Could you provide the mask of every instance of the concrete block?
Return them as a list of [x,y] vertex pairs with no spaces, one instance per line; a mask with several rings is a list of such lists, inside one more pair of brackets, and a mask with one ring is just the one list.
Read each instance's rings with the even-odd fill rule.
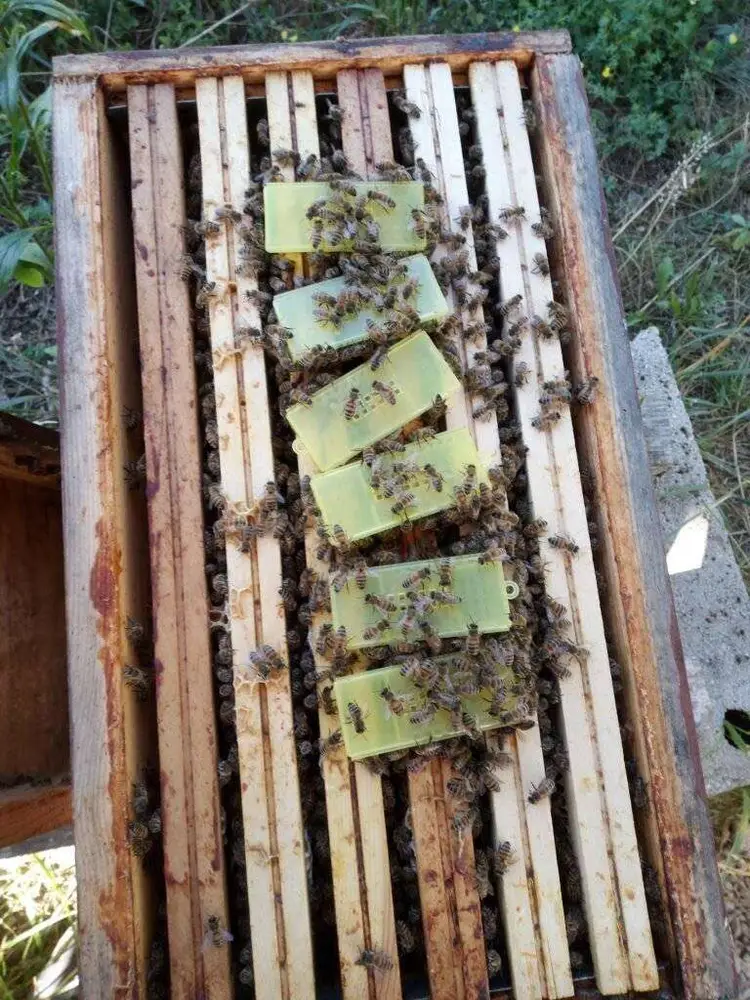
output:
[[665,542],[668,569],[674,593],[708,794],[712,796],[750,783],[750,754],[735,749],[725,740],[723,724],[727,709],[750,711],[750,600],[732,551],[720,510],[708,485],[706,472],[668,357],[655,327],[641,332],[631,344],[649,457]]

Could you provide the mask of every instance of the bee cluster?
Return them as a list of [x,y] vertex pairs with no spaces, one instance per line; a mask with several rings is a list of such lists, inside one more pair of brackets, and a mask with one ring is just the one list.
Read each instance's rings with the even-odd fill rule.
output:
[[[365,763],[382,778],[399,955],[404,978],[425,978],[425,955],[407,777],[439,755],[452,759],[453,828],[475,839],[475,876],[491,977],[508,968],[494,881],[517,862],[515,844],[493,840],[488,795],[499,787],[501,769],[512,762],[503,742],[515,729],[539,724],[547,774],[525,792],[531,806],[550,795],[572,957],[579,968],[590,964],[581,888],[564,796],[555,793],[569,762],[557,721],[558,683],[587,652],[567,639],[567,610],[546,595],[539,540],[548,526],[533,516],[528,502],[524,443],[512,409],[511,381],[523,386],[533,375],[524,364],[508,365],[528,328],[545,337],[568,338],[566,310],[550,301],[546,317],[521,316],[521,296],[491,305],[487,289],[498,280],[497,242],[525,211],[517,205],[489,218],[481,149],[472,143],[474,114],[465,91],[457,99],[470,202],[448,229],[440,196],[427,165],[415,155],[408,123],[420,110],[397,91],[388,97],[400,161],[377,164],[379,178],[390,181],[420,180],[425,186],[425,208],[411,213],[412,230],[442,251],[432,266],[440,284],[470,321],[455,315],[425,328],[471,396],[475,419],[497,420],[503,465],[488,470],[488,484],[468,465],[445,512],[411,523],[415,485],[446,490],[440,471],[405,451],[430,441],[445,425],[446,401],[437,396],[429,412],[361,454],[372,487],[404,524],[363,543],[350,543],[339,525],[323,523],[308,481],[300,478],[286,411],[364,360],[375,374],[373,389],[389,404],[392,389],[381,372],[386,349],[421,327],[415,303],[417,288],[399,255],[380,248],[378,218],[392,206],[375,188],[363,192],[340,149],[341,110],[330,98],[317,98],[322,159],[269,149],[267,123],[254,103],[250,108],[252,172],[242,212],[228,206],[204,218],[197,129],[185,129],[188,219],[182,276],[191,286],[195,308],[195,354],[203,448],[205,547],[220,753],[218,770],[230,891],[231,949],[238,996],[254,996],[233,684],[234,670],[242,667],[262,682],[286,665],[276,649],[264,645],[238,665],[231,643],[226,551],[232,544],[247,553],[258,536],[270,533],[281,546],[283,581],[279,596],[284,609],[308,872],[317,900],[311,916],[318,969],[338,967],[331,867],[321,757],[343,742],[340,729],[322,740],[317,712],[343,716],[357,732],[366,732],[367,719],[357,704],[336,705],[332,681],[367,664],[396,664],[424,696],[417,709],[385,686],[380,695],[394,714],[408,713],[414,722],[428,721],[439,710],[449,711],[463,734],[453,739],[370,758]],[[229,504],[222,492],[213,372],[250,343],[266,351],[276,478],[253,505]],[[431,612],[454,601],[449,557],[477,553],[481,563],[500,563],[520,587],[508,632],[490,637],[471,624],[466,638],[442,640],[430,626]],[[237,328],[234,352],[212,354],[207,306],[220,291],[205,276],[205,243],[229,224],[242,241],[236,270],[256,277],[260,325]],[[366,589],[368,568],[416,560],[435,560],[431,578],[414,573],[403,579],[407,607],[391,608],[387,598],[366,597],[380,618],[365,638],[371,641],[395,626],[399,640],[352,652],[345,629],[314,626],[317,615],[331,610],[329,587]],[[312,205],[308,217],[314,251],[306,256],[306,275],[295,274],[292,261],[264,252],[263,186],[283,180],[279,165],[294,165],[297,179],[328,181],[331,194]],[[287,350],[291,332],[279,324],[272,307],[274,293],[341,275],[346,281],[338,295],[317,294],[315,317],[334,330],[367,309],[367,339],[340,349],[317,345],[294,359]],[[566,405],[593,401],[596,379],[573,386],[566,376],[540,387],[539,430],[552,426]],[[148,855],[158,842],[158,804],[139,782],[133,802],[133,850]],[[485,739],[461,700],[482,688],[492,692],[490,711],[503,724]],[[148,996],[165,996],[166,937],[156,934]],[[143,698],[153,684],[144,632],[144,654],[124,678]],[[314,526],[328,580],[306,565],[305,533]],[[366,968],[386,969],[395,958],[374,948],[359,957]],[[488,343],[467,368],[461,344],[483,337]],[[356,419],[363,399],[353,391],[344,403],[342,419]],[[548,541],[575,559],[576,540],[554,535]],[[544,210],[533,228],[547,239],[553,234],[553,220]],[[465,235],[471,224],[479,268],[470,268]],[[541,272],[548,265],[543,257],[530,263]]]

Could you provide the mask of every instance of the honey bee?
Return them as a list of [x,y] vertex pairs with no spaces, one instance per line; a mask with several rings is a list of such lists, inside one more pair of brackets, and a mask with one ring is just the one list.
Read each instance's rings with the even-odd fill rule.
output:
[[433,720],[436,710],[435,706],[429,703],[420,708],[410,713],[409,718],[410,724],[420,726],[429,724]]
[[431,575],[431,571],[430,567],[422,567],[411,572],[402,582],[402,588],[408,591],[423,581],[427,580]]
[[525,207],[521,206],[507,206],[498,211],[498,217],[501,222],[506,222],[524,218],[526,214]]
[[392,387],[378,380],[373,380],[372,384],[372,388],[380,397],[391,405],[396,405],[397,397],[395,392]]
[[549,411],[540,413],[531,420],[531,425],[536,429],[542,431],[550,430],[561,418],[562,414],[558,411]]
[[331,686],[323,686],[319,692],[319,697],[325,712],[330,715],[336,715],[336,707],[335,700],[333,696],[333,690]]
[[378,622],[378,623],[363,630],[362,636],[365,641],[369,642],[375,640],[383,633],[390,629],[390,624],[385,618]]
[[547,303],[547,308],[550,324],[553,330],[558,332],[566,326],[569,320],[569,316],[568,311],[565,306],[553,300]]
[[446,559],[441,561],[439,568],[439,586],[444,589],[449,588],[452,584],[453,574],[452,563]]
[[426,239],[428,234],[428,222],[424,212],[419,209],[412,209],[410,227],[414,232],[418,239]]
[[408,954],[415,950],[416,946],[416,938],[414,933],[406,922],[399,919],[396,923],[396,931],[399,949],[403,954]]
[[502,316],[506,317],[523,302],[523,296],[520,294],[516,294],[504,302],[499,307],[499,311]]
[[129,490],[136,490],[143,486],[146,481],[147,472],[146,463],[146,457],[144,453],[137,459],[126,462],[123,466],[123,470],[125,482]]
[[576,544],[574,540],[569,536],[562,534],[548,536],[548,543],[554,548],[559,549],[574,555],[578,554],[580,550],[580,546]]
[[556,786],[554,778],[547,776],[536,785],[532,785],[527,797],[527,801],[531,804],[536,804],[554,793]]
[[366,730],[363,713],[361,707],[354,701],[350,701],[347,705],[347,711],[348,717],[347,722],[353,726],[356,733],[360,735],[364,734]]
[[359,395],[360,397],[360,391],[356,386],[351,388],[348,396],[345,402],[343,411],[345,419],[349,420],[353,419],[356,414],[360,404]]
[[574,397],[577,402],[584,405],[590,405],[594,403],[598,388],[599,379],[595,376],[588,376],[575,386],[574,393]]
[[451,821],[451,826],[454,833],[459,837],[463,835],[466,830],[470,829],[474,821],[475,815],[475,811],[472,807],[468,809],[456,811],[453,815]]
[[486,550],[479,555],[478,560],[478,564],[483,566],[502,562],[506,552],[501,549],[496,540],[492,540]]
[[543,276],[549,276],[550,272],[549,262],[544,254],[540,253],[536,253],[532,259],[533,265],[531,269],[533,273],[539,274]]
[[510,842],[508,841],[501,841],[495,849],[493,861],[494,865],[495,874],[499,876],[505,873],[517,860],[517,856]]
[[535,235],[545,240],[551,239],[554,234],[554,229],[548,217],[545,214],[545,209],[539,209],[542,214],[540,220],[537,222],[532,224],[531,228]]
[[430,593],[430,597],[435,604],[453,606],[461,603],[462,599],[460,596],[441,590],[432,590]]
[[219,948],[230,942],[234,939],[232,934],[221,926],[220,920],[217,916],[213,915],[208,917],[207,922],[207,930],[203,942],[204,949],[208,947],[214,947]]
[[556,331],[550,323],[538,316],[533,316],[531,320],[531,325],[533,332],[545,340],[550,340],[554,338]]
[[334,524],[332,531],[332,537],[335,544],[341,548],[347,548],[349,543],[347,536],[340,524]]
[[122,674],[124,683],[133,689],[139,701],[145,701],[153,688],[154,678],[153,673],[139,666],[126,664],[123,668]]
[[257,675],[263,679],[268,679],[273,669],[283,669],[285,665],[284,661],[272,646],[264,644],[257,650],[250,652],[248,657],[253,670]]
[[265,146],[269,146],[269,127],[267,119],[263,118],[258,121],[256,128],[256,133],[260,145]]
[[398,609],[397,604],[387,596],[382,596],[370,593],[364,595],[364,602],[373,607],[384,615],[394,614]]
[[514,377],[513,379],[515,387],[519,388],[526,384],[531,374],[531,369],[529,365],[523,361],[514,366]]
[[397,500],[391,507],[391,511],[396,515],[405,514],[410,506],[414,504],[416,498],[414,494],[410,492],[405,492],[400,494]]
[[369,366],[372,371],[377,371],[382,366],[386,359],[388,350],[387,345],[383,345],[374,352],[369,361]]
[[393,961],[387,953],[381,950],[373,949],[363,949],[354,964],[379,971],[384,972],[388,971],[393,968]]
[[321,757],[322,758],[326,756],[331,750],[337,748],[343,744],[343,734],[339,728],[331,733],[327,738],[321,738],[318,742],[318,747]]
[[466,642],[466,652],[471,658],[475,658],[480,654],[481,636],[478,626],[475,622],[470,622],[468,626],[468,630]]
[[368,568],[366,564],[363,560],[359,560],[356,564],[353,572],[355,583],[358,589],[363,590],[366,588],[368,576]]
[[426,463],[423,468],[423,471],[431,487],[438,492],[442,492],[444,483],[444,477],[442,473],[438,471],[432,463]]
[[404,700],[396,696],[390,688],[386,686],[381,690],[380,695],[384,700],[392,713],[397,716],[401,716],[403,713],[405,708],[405,704]]

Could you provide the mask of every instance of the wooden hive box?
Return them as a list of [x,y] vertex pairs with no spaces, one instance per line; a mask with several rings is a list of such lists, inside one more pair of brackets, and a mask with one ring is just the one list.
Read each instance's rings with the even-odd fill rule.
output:
[[11,846],[72,823],[71,801],[64,592],[59,439],[56,431],[7,414],[0,415],[0,607],[3,613],[0,634],[0,848]]
[[[162,995],[165,968],[173,997],[358,998],[548,998],[648,993],[704,1000],[734,995],[734,978],[681,651],[646,460],[629,351],[579,64],[564,32],[415,38],[64,57],[56,61],[54,118],[67,602],[82,983],[89,997]],[[476,844],[457,818],[450,760],[438,758],[388,781],[334,748],[312,769],[300,744],[311,715],[299,714],[299,630],[286,633],[280,597],[284,540],[265,534],[242,547],[227,544],[218,613],[216,574],[206,583],[202,454],[206,396],[216,400],[214,470],[233,509],[254,503],[275,475],[274,365],[237,331],[258,324],[258,278],[241,266],[240,228],[226,215],[243,212],[249,177],[258,164],[258,121],[266,120],[272,154],[287,183],[296,178],[287,148],[305,159],[331,138],[331,103],[339,108],[339,144],[355,172],[373,178],[379,161],[417,157],[440,193],[443,229],[465,233],[468,266],[476,268],[472,224],[459,215],[480,186],[491,219],[523,206],[495,246],[499,279],[490,286],[487,311],[516,297],[526,317],[544,316],[553,297],[567,309],[573,336],[567,345],[527,322],[513,363],[511,405],[527,451],[525,478],[530,512],[580,547],[574,558],[542,539],[544,586],[570,611],[570,638],[588,651],[557,687],[554,730],[566,744],[570,768],[555,801],[529,802],[529,791],[546,773],[541,726],[508,735],[508,765],[484,803],[484,841]],[[564,372],[600,380],[595,405],[564,413],[549,432],[535,428],[541,384]],[[186,213],[195,218],[223,216],[207,237],[208,318],[196,318],[184,267]],[[447,407],[446,426],[468,428],[489,464],[502,460],[498,421],[475,418],[472,398],[463,392]],[[260,684],[239,666],[264,642],[293,664]],[[488,891],[478,870],[491,849],[508,840],[516,857]],[[161,836],[146,827],[156,799],[134,813],[133,785],[146,774],[160,793]],[[214,695],[218,634],[234,653],[234,693]],[[647,786],[647,808],[632,809],[625,759]],[[124,681],[139,658],[156,689],[155,700]],[[303,541],[308,567],[325,576],[312,527]],[[316,735],[329,737],[336,726],[321,693]],[[481,338],[457,346],[462,369],[485,345]],[[464,327],[483,316],[448,293]],[[387,969],[359,963],[364,949],[386,952]],[[236,719],[236,751],[226,760],[225,723]],[[238,770],[234,808],[218,785]],[[420,111],[403,117],[392,91],[398,90]],[[554,225],[551,239],[539,233],[542,203]],[[311,815],[323,823],[322,844],[305,829]],[[610,657],[620,663],[622,691],[615,697]],[[504,960],[500,974],[488,973],[489,949]],[[587,523],[580,469],[584,469],[592,525]],[[402,861],[403,823],[408,823],[409,865]],[[210,347],[195,362],[195,331]],[[411,950],[404,929],[420,938]]]

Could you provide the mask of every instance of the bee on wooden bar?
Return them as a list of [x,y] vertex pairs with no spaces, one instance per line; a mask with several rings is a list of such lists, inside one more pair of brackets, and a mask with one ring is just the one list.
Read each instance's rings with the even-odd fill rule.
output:
[[498,216],[501,222],[505,222],[524,218],[526,214],[525,206],[506,206],[499,211]]
[[527,797],[529,804],[536,804],[554,793],[556,786],[554,778],[547,776],[536,785],[532,785]]
[[522,294],[516,294],[501,304],[498,308],[499,313],[504,317],[506,317],[523,302],[523,298]]
[[363,949],[354,964],[379,971],[384,972],[388,971],[393,968],[393,961],[387,953],[381,950],[373,949]]
[[574,393],[574,397],[577,402],[584,405],[590,405],[594,403],[598,389],[599,379],[595,376],[588,376],[575,386]]
[[545,208],[540,207],[540,220],[532,224],[531,228],[535,235],[545,240],[551,239],[554,234],[554,229],[550,219],[549,214]]
[[333,688],[330,686],[323,686],[318,693],[325,712],[330,715],[336,714],[336,706],[333,694]]
[[549,536],[548,541],[553,548],[559,549],[574,555],[579,554],[580,547],[570,536],[563,534]]
[[537,122],[535,111],[531,101],[527,100],[523,102],[523,109],[521,121],[521,124],[525,126],[530,134],[536,130]]
[[537,538],[547,532],[548,524],[546,520],[542,518],[537,518],[524,526],[523,533],[527,538]]
[[208,917],[207,922],[207,930],[203,942],[204,949],[208,947],[214,947],[219,948],[234,940],[232,933],[222,927],[218,917],[213,915]]
[[278,148],[272,151],[272,158],[280,167],[296,167],[300,164],[301,160],[300,154],[296,151],[292,149],[282,148]]
[[318,748],[322,759],[324,757],[333,749],[337,748],[343,744],[343,735],[340,729],[337,729],[328,736],[329,737],[319,739],[318,744]]
[[386,703],[391,712],[396,716],[400,716],[403,714],[405,707],[405,703],[403,699],[396,696],[392,690],[386,686],[381,690],[380,695]]
[[531,420],[531,424],[535,429],[543,431],[550,430],[561,418],[562,414],[558,411],[549,411],[538,414]]
[[531,272],[545,276],[549,276],[550,272],[550,267],[546,256],[541,253],[536,253],[532,259],[532,265]]
[[451,822],[451,826],[454,833],[459,837],[463,835],[465,831],[469,830],[473,824],[476,812],[474,808],[464,810],[456,811],[453,816]]

